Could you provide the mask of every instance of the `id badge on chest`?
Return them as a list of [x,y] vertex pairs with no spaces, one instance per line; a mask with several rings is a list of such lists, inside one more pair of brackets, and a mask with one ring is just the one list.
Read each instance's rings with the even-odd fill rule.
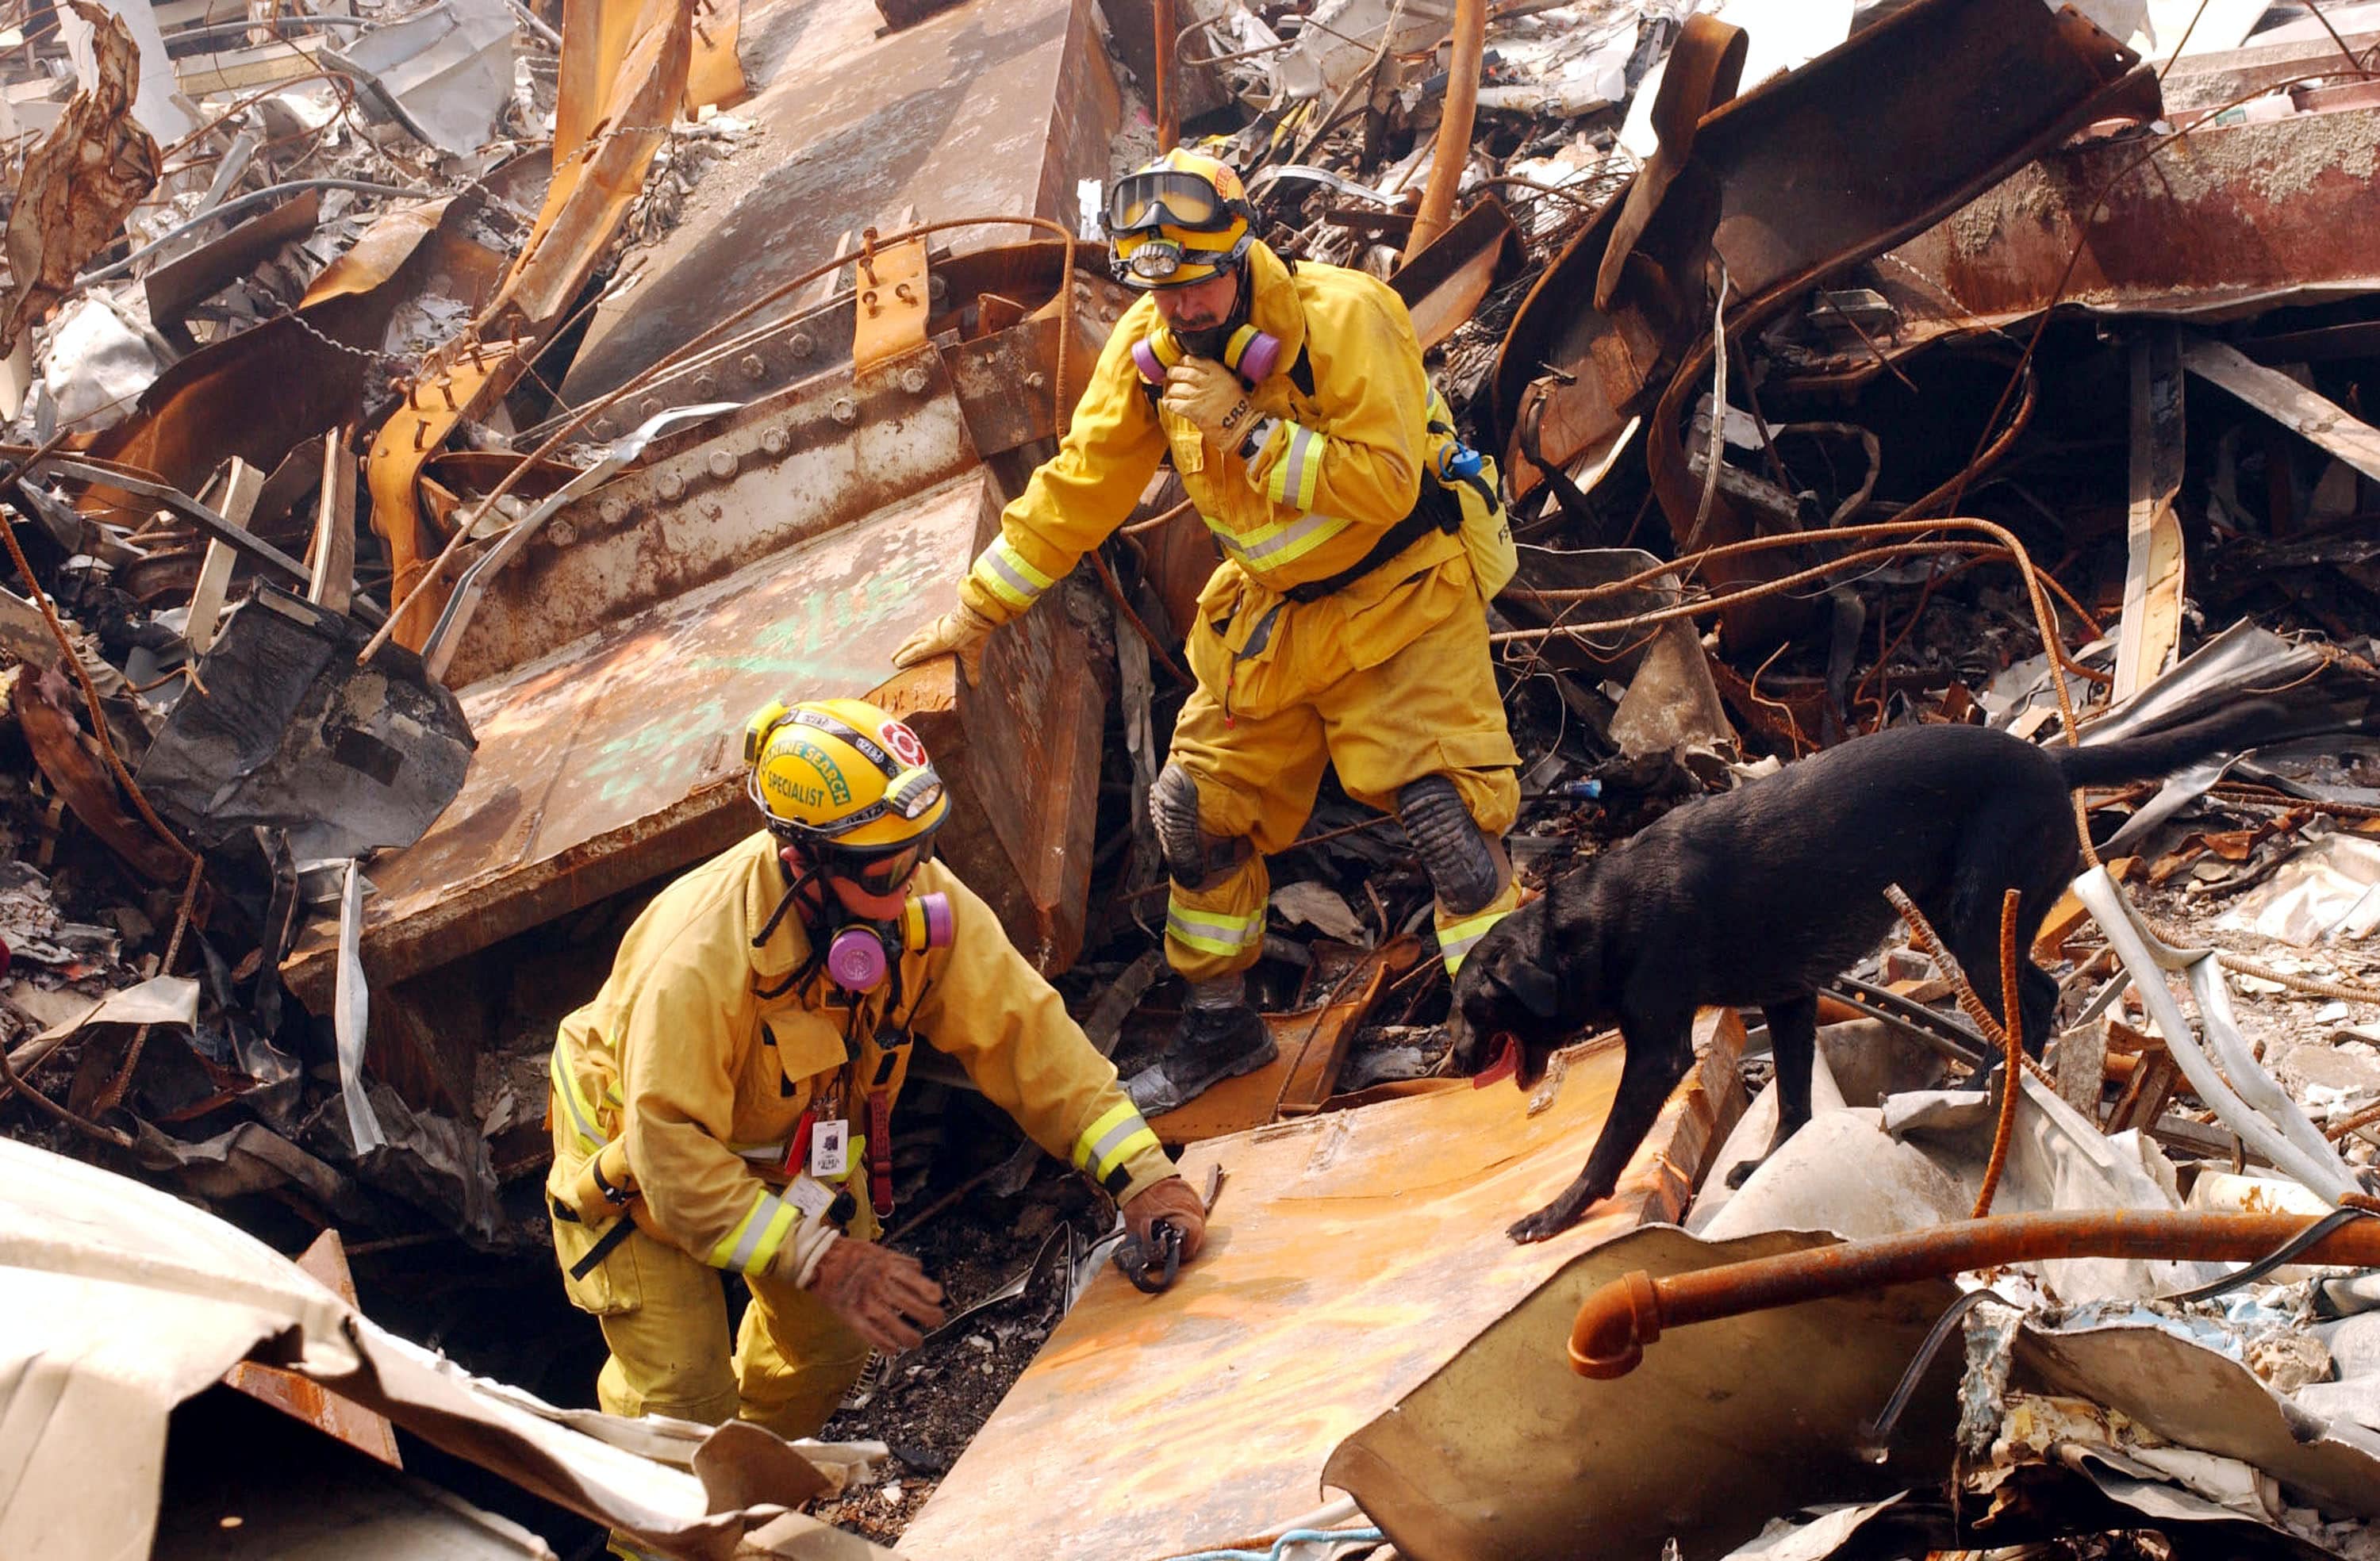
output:
[[849,1123],[844,1119],[820,1119],[813,1125],[809,1139],[808,1174],[820,1180],[840,1180],[847,1174],[849,1168]]

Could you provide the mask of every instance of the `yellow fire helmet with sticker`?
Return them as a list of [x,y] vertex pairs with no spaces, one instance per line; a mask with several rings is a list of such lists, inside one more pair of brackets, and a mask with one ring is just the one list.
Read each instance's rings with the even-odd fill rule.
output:
[[915,732],[887,712],[861,699],[837,698],[796,703],[771,702],[747,722],[745,743],[749,793],[780,840],[842,857],[870,862],[909,854],[921,861],[951,808],[944,786]]

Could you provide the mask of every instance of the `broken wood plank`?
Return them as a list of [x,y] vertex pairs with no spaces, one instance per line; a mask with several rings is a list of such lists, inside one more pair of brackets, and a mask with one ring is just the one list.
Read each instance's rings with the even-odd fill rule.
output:
[[[2088,909],[2070,889],[2064,892],[2040,926],[2034,943],[2034,958],[2043,961],[2053,961],[2063,957],[2066,945],[2089,918]],[[2107,863],[2110,876],[2119,883],[2126,881],[2137,862],[2135,857],[2120,857]]]
[[[237,558],[235,547],[221,538],[209,539],[198,580],[191,596],[184,636],[194,657],[201,656],[212,647],[217,633]],[[226,524],[244,530],[263,484],[263,473],[237,457],[232,457],[226,472],[221,513]]]
[[2259,364],[2228,343],[2195,337],[2182,346],[2182,363],[2188,370],[2244,401],[2369,478],[2380,481],[2380,430],[2277,369]]
[[306,599],[311,603],[345,614],[351,604],[355,541],[355,486],[352,460],[346,442],[349,430],[338,427],[325,437],[316,524],[309,560],[311,572]]
[[2100,1098],[2105,1081],[2107,1059],[2107,1022],[2099,1020],[2061,1032],[2057,1040],[2055,1084],[2059,1097],[2095,1124],[2099,1120]]
[[2172,505],[2181,482],[2183,459],[2183,397],[2178,331],[2159,324],[2133,342],[2131,353],[2131,448],[2127,568],[2112,697],[2119,705],[2169,667],[2179,645],[2184,580],[2182,538]]

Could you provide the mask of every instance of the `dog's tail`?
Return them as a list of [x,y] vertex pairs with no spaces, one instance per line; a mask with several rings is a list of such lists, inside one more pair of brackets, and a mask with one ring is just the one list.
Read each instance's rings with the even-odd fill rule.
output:
[[2068,787],[2098,786],[2159,778],[2212,755],[2243,751],[2272,741],[2314,734],[2317,730],[2336,730],[2336,723],[2313,720],[2274,698],[2243,702],[2173,726],[2107,743],[2050,750]]

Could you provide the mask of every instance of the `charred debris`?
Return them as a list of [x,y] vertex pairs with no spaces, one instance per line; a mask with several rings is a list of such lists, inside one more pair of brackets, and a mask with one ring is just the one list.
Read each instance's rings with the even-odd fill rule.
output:
[[[1538,883],[1677,805],[1860,733],[1913,722],[1982,722],[2053,743],[2254,693],[2348,729],[2380,697],[2380,6],[2180,0],[1518,4],[763,0],[339,0],[324,6],[70,0],[21,6],[0,39],[0,130],[9,181],[0,377],[8,576],[0,602],[0,1115],[11,1137],[167,1189],[293,1252],[334,1230],[399,1313],[458,1318],[433,1271],[514,1272],[542,1295],[546,1046],[657,883],[745,831],[733,731],[766,698],[875,689],[945,755],[958,809],[946,851],[1127,1071],[1174,1017],[1157,938],[1163,878],[1145,804],[1182,692],[1177,626],[1217,555],[1170,478],[1053,602],[998,642],[983,685],[888,666],[1055,438],[1126,295],[1108,280],[1086,190],[1174,140],[1197,139],[1238,164],[1281,253],[1376,271],[1401,293],[1465,434],[1500,462],[1523,563],[1490,611],[1526,802],[1511,849]],[[1917,1352],[1957,1274],[1850,1282],[1782,1313],[1767,1346],[1862,1325],[1879,1342],[1813,1389],[1795,1479],[1707,1456],[1675,1502],[1647,1505],[1608,1433],[1582,1422],[1572,1479],[1504,1485],[1530,1531],[1479,1550],[1464,1497],[1509,1473],[1459,1400],[1512,1389],[1491,1346],[1586,1288],[1516,1289],[1354,1398],[1339,1430],[1281,1468],[1349,1493],[1387,1533],[1299,1553],[1557,1554],[1588,1525],[1618,1554],[1917,1555],[1989,1543],[2045,1555],[2374,1554],[2380,1375],[2369,1279],[2303,1263],[2215,1302],[2162,1301],[2216,1252],[2168,1233],[2166,1248],[1998,1254],[1961,1351]],[[2005,1185],[2034,1215],[2317,1214],[2372,1193],[2380,1101],[2380,750],[2350,733],[2083,801],[2099,864],[2042,935],[2066,998]],[[1707,1015],[1705,1066],[1662,1154],[1674,1181],[1561,1271],[1690,1270],[1705,1240],[1781,1264],[1784,1228],[1876,1239],[1955,1219],[2011,1086],[1916,933],[1841,985],[1826,1053],[1856,1120],[1728,1195],[1698,1185],[1766,1074],[1759,1035]],[[960,1454],[1029,1434],[1038,1350],[1052,1326],[1096,1328],[1107,1216],[972,1102],[954,1069],[904,1097],[894,1240],[924,1244],[985,1307],[864,1383],[842,1424],[897,1457],[820,1484],[845,1525],[892,1543],[947,1474],[921,1555],[981,1521]],[[1304,843],[1281,860],[1258,981],[1283,1058],[1157,1124],[1184,1146],[1453,1107],[1426,881],[1394,825],[1327,791]],[[1090,1526],[1082,1554],[1175,1554],[1265,1530],[1255,1496],[1151,1531]],[[1879,1458],[1869,1389],[1928,1371],[1937,1423]],[[1737,1434],[1635,1388],[1633,1440],[1699,1447]],[[508,1339],[488,1358],[566,1398],[555,1356]],[[2228,1362],[2183,1404],[2137,1385],[2208,1369],[2192,1349]],[[1583,1391],[1548,1353],[1542,1396]]]

